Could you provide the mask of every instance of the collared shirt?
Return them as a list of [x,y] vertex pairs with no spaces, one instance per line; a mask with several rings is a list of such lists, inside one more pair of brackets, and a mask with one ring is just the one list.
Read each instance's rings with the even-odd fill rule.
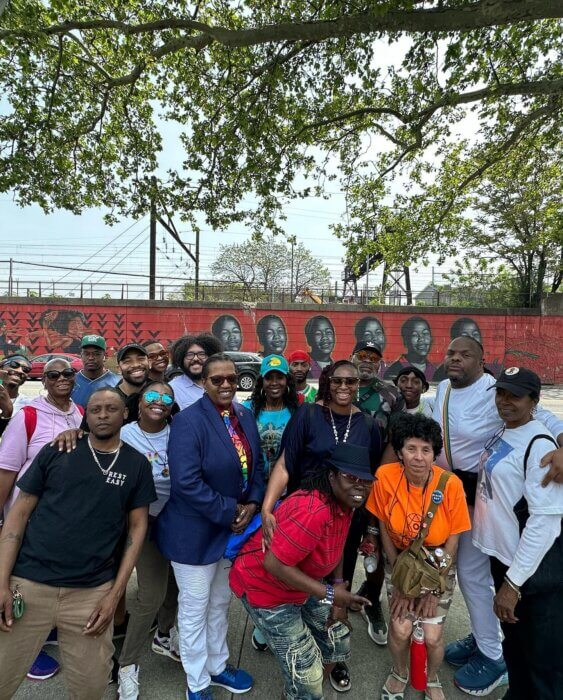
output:
[[305,403],[314,403],[316,399],[317,393],[318,390],[314,387],[312,385],[306,384],[305,389],[297,391],[298,395],[302,396]]
[[177,403],[181,409],[186,408],[200,399],[204,394],[204,390],[202,386],[196,383],[185,374],[180,376],[175,377],[170,383],[174,391],[176,404]]

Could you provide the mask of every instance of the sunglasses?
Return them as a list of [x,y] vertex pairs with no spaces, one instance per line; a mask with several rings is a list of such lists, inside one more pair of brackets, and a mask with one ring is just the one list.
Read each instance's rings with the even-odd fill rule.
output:
[[332,376],[334,377],[330,377],[330,383],[336,386],[345,385],[350,387],[355,385],[359,382],[359,378],[355,377],[336,377]]
[[67,379],[74,378],[75,374],[76,374],[76,370],[71,368],[61,371],[51,370],[44,373],[44,376],[50,380],[58,380],[61,376]]
[[361,350],[354,354],[361,361],[378,362],[381,358],[377,353],[367,350]]
[[29,374],[31,371],[31,366],[22,363],[16,360],[10,360],[5,362],[0,365],[1,368],[21,369],[24,373]]
[[164,359],[168,359],[169,355],[167,351],[163,351],[155,353],[149,353],[147,357],[151,360]]
[[363,479],[354,475],[349,474],[344,472],[338,472],[342,478],[353,483],[361,485],[365,487],[371,487],[374,482],[371,480]]
[[156,391],[147,391],[143,396],[146,402],[150,404],[156,402],[160,401],[166,406],[171,406],[174,402],[174,398],[169,394],[162,394]]
[[197,357],[198,359],[203,360],[207,359],[208,355],[205,351],[201,351],[199,352],[187,352],[185,355],[185,359],[191,360]]
[[220,375],[210,376],[208,378],[214,386],[218,387],[222,385],[226,381],[231,385],[236,386],[238,382],[238,378],[236,374],[231,374],[233,375],[228,375],[224,376]]

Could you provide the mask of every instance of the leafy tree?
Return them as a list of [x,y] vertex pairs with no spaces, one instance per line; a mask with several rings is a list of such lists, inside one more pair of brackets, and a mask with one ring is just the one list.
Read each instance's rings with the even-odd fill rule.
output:
[[[509,152],[524,135],[539,129],[555,142],[560,136],[562,94],[560,0],[290,0],[283,2],[208,0],[97,0],[2,0],[0,11],[0,77],[4,90],[4,115],[0,120],[0,191],[13,190],[19,204],[37,202],[47,210],[60,206],[76,212],[87,206],[104,205],[116,214],[136,215],[147,210],[162,141],[159,119],[178,123],[185,152],[183,164],[159,179],[159,194],[169,209],[198,224],[202,212],[208,225],[220,229],[232,221],[247,221],[256,232],[281,229],[279,213],[287,199],[322,192],[326,182],[338,177],[356,214],[351,231],[380,229],[386,233],[375,242],[390,257],[421,259],[431,250],[446,254],[449,241],[443,237],[459,220],[466,188]],[[459,139],[467,108],[478,125],[474,140]],[[258,203],[249,209],[241,202],[250,192]],[[390,207],[391,191],[401,191]],[[350,250],[364,256],[357,243]]]
[[212,273],[220,279],[238,282],[244,289],[243,300],[253,301],[268,300],[275,289],[287,290],[292,299],[301,296],[306,289],[328,288],[330,284],[330,272],[302,243],[289,247],[272,236],[258,240],[250,240],[238,245],[222,245],[218,256],[211,267]]
[[462,261],[456,261],[452,272],[444,276],[449,284],[437,286],[437,298],[442,306],[451,306],[493,308],[505,307],[510,308],[519,308],[527,306],[527,298],[523,296],[516,275],[503,264],[495,265],[484,258],[476,262],[466,259]]

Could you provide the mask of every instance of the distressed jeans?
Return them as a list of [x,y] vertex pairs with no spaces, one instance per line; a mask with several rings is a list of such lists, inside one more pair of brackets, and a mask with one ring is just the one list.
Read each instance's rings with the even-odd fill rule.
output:
[[311,597],[302,605],[285,604],[272,608],[260,608],[251,606],[244,595],[242,601],[256,627],[261,631],[280,666],[283,675],[285,697],[289,700],[323,700],[323,666],[329,664],[348,660],[350,653],[350,632],[345,625],[338,623],[326,631],[325,626],[331,606],[319,603],[316,599]]

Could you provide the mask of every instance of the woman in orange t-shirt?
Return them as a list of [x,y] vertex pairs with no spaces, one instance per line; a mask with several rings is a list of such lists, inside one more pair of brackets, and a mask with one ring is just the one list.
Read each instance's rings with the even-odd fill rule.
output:
[[419,622],[423,625],[428,654],[428,684],[425,696],[426,700],[446,700],[436,673],[443,659],[443,623],[450,605],[455,585],[455,568],[452,563],[448,573],[446,591],[441,596],[429,591],[417,599],[409,598],[391,585],[391,572],[398,555],[417,537],[431,502],[435,501],[439,503],[424,540],[425,546],[444,550],[442,556],[451,561],[455,558],[460,533],[470,529],[471,525],[463,487],[459,478],[452,474],[448,480],[443,493],[436,488],[443,470],[432,463],[443,447],[441,429],[437,422],[421,414],[405,414],[393,426],[391,441],[399,461],[381,466],[376,473],[377,479],[366,504],[372,523],[364,540],[375,539],[374,527],[379,520],[384,551],[386,558],[386,580],[391,619],[389,647],[393,660],[393,667],[382,690],[381,700],[402,700],[408,680],[408,664],[409,644],[414,622]]

